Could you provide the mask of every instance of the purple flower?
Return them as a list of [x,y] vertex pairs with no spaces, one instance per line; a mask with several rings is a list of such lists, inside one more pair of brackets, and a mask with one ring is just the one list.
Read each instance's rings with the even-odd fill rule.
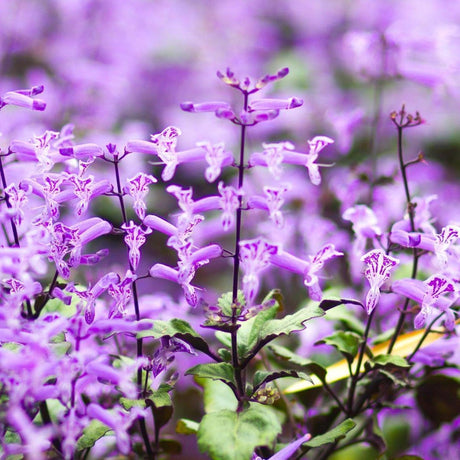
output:
[[319,250],[317,254],[313,256],[309,256],[307,260],[301,259],[285,251],[281,250],[270,257],[270,262],[275,265],[284,269],[300,274],[304,277],[304,284],[308,289],[310,297],[314,300],[319,301],[322,299],[322,291],[319,285],[319,279],[317,273],[323,268],[325,261],[338,257],[343,256],[343,253],[335,250],[335,246],[332,244],[328,244]]
[[284,223],[284,218],[280,210],[284,202],[283,196],[290,186],[285,185],[280,187],[264,186],[265,197],[254,195],[249,198],[247,204],[248,208],[262,209],[269,213],[269,218],[279,227],[283,227]]
[[270,110],[284,110],[291,109],[299,107],[303,105],[303,99],[293,97],[288,99],[261,99],[255,100],[250,103],[248,107],[249,112],[263,110],[265,111]]
[[142,172],[140,172],[133,177],[127,180],[127,185],[124,191],[132,197],[134,201],[133,208],[139,218],[142,220],[145,218],[145,212],[147,208],[144,200],[148,192],[148,185],[152,184],[157,182],[157,179],[151,175],[148,175]]
[[96,197],[104,194],[108,192],[112,189],[112,186],[108,180],[103,180],[96,182],[93,175],[90,175],[84,179],[81,174],[66,174],[65,177],[73,186],[73,193],[78,199],[76,207],[76,214],[79,216],[83,215],[87,210],[91,200]]
[[7,105],[12,105],[29,109],[38,111],[42,111],[46,109],[46,104],[43,100],[39,99],[33,99],[33,96],[37,95],[43,92],[44,87],[42,85],[38,86],[35,86],[29,89],[24,90],[20,90],[10,91],[0,96],[0,109]]
[[445,267],[447,265],[448,257],[448,251],[451,246],[459,239],[460,235],[460,227],[453,225],[449,225],[444,227],[439,234],[437,234],[435,238],[434,249],[438,262],[441,267]]
[[219,205],[223,212],[221,218],[222,227],[226,232],[233,224],[234,220],[236,211],[240,205],[240,199],[244,192],[235,188],[231,186],[225,186],[223,182],[218,183],[218,189],[221,196],[219,200]]
[[130,436],[128,432],[129,429],[137,418],[143,415],[145,411],[139,407],[133,407],[130,412],[126,412],[119,408],[111,410],[104,409],[98,404],[90,403],[87,408],[87,414],[90,418],[99,420],[100,421],[112,429],[115,433],[117,446],[122,454],[128,455],[131,450],[131,445]]
[[312,184],[317,185],[321,184],[321,177],[319,171],[319,165],[315,163],[319,153],[328,145],[335,141],[325,136],[317,136],[308,141],[309,149],[309,153],[301,153],[293,151],[294,147],[291,143],[285,142],[274,144],[263,144],[264,150],[262,153],[256,153],[252,154],[249,160],[249,166],[256,166],[258,165],[267,166],[276,179],[280,177],[280,167],[281,163],[301,165],[307,168]]
[[8,200],[9,205],[6,209],[6,213],[8,217],[12,219],[16,226],[20,226],[23,221],[25,215],[24,210],[26,205],[28,201],[27,195],[30,193],[31,189],[30,187],[18,188],[16,184],[12,183],[4,189],[4,193]]
[[380,288],[389,278],[392,272],[399,263],[399,260],[388,255],[381,249],[374,249],[362,256],[361,261],[367,265],[364,273],[370,284],[370,289],[367,294],[365,306],[368,314],[372,312],[377,305],[380,297]]
[[436,310],[446,313],[445,325],[448,330],[453,330],[455,322],[454,313],[450,308],[457,300],[458,294],[453,281],[443,275],[433,275],[424,282],[419,280],[411,279],[403,279],[393,282],[391,291],[409,298],[421,304],[421,309],[414,319],[414,326],[421,329],[436,314]]
[[259,287],[259,273],[269,266],[270,258],[278,252],[278,246],[270,244],[263,238],[257,238],[257,239],[241,241],[239,244],[240,246],[240,260],[244,274],[242,282],[247,305],[252,305],[254,299],[257,294]]
[[145,236],[152,232],[151,228],[147,227],[145,230],[141,227],[137,225],[131,220],[128,225],[124,224],[120,227],[126,232],[124,239],[125,242],[129,248],[129,261],[133,271],[136,272],[140,259],[140,247],[144,244],[146,240]]
[[102,148],[96,144],[90,143],[83,144],[63,147],[59,149],[59,152],[62,156],[75,158],[79,160],[83,160],[87,161],[98,157],[102,157],[104,152]]
[[202,148],[205,152],[205,158],[209,166],[206,168],[205,175],[206,180],[211,183],[215,181],[219,176],[221,172],[222,167],[232,164],[234,160],[232,153],[224,150],[224,143],[220,143],[212,145],[208,142],[198,142],[197,146]]
[[356,237],[356,240],[354,246],[354,253],[360,255],[365,251],[366,242],[368,238],[372,239],[383,234],[378,224],[378,220],[372,209],[365,205],[357,205],[347,209],[343,214],[341,218],[352,222],[353,226],[352,227]]
[[185,298],[188,304],[194,307],[198,304],[198,297],[196,293],[196,287],[187,282],[184,282],[184,280],[180,281],[179,271],[171,267],[158,263],[151,267],[149,271],[150,276],[154,278],[159,278],[166,279],[175,283],[180,284],[184,292]]
[[136,275],[131,272],[131,270],[127,270],[124,279],[119,281],[116,283],[111,283],[108,287],[108,292],[115,302],[111,310],[110,317],[115,317],[124,316],[126,313],[126,308],[129,302],[132,297],[132,284],[136,279]]

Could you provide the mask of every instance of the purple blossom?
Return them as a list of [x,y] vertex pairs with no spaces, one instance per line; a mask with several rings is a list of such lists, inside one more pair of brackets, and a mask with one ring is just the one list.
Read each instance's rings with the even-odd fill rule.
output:
[[130,412],[126,412],[119,408],[108,410],[103,408],[98,404],[92,403],[87,406],[87,414],[90,418],[99,420],[114,431],[118,448],[122,454],[128,455],[131,450],[131,445],[130,436],[128,432],[134,421],[141,416],[143,416],[145,411],[139,407],[133,407]]
[[18,188],[13,182],[4,189],[5,196],[7,197],[9,205],[6,209],[5,213],[8,217],[12,219],[16,226],[20,227],[22,223],[25,216],[24,210],[27,204],[28,200],[27,195],[30,193],[31,189],[30,187]]
[[21,90],[9,91],[4,94],[0,97],[0,109],[7,105],[12,105],[29,109],[38,111],[42,111],[46,109],[46,104],[43,100],[39,99],[34,99],[33,97],[43,92],[44,88],[42,84],[39,86],[35,86],[29,89]]
[[270,258],[278,252],[278,246],[270,244],[263,238],[257,238],[257,239],[241,241],[240,243],[240,260],[244,274],[242,282],[247,305],[252,305],[253,301],[257,294],[260,282],[258,277],[259,273],[268,267],[270,263]]
[[270,262],[279,267],[302,275],[304,279],[304,284],[308,289],[310,297],[314,300],[321,301],[322,297],[322,291],[319,285],[319,279],[317,274],[323,267],[325,262],[331,259],[342,256],[344,254],[336,250],[334,244],[327,244],[319,250],[317,254],[313,256],[308,256],[308,260],[301,259],[283,250],[278,251],[278,252],[270,257]]
[[421,309],[414,319],[414,327],[419,328],[424,327],[436,314],[436,310],[446,313],[445,325],[448,330],[453,330],[455,321],[454,312],[449,308],[458,300],[458,293],[452,280],[443,275],[433,275],[423,282],[415,279],[403,279],[393,282],[391,291],[409,298],[421,304]]
[[112,283],[108,286],[107,290],[110,295],[114,300],[115,302],[111,310],[110,317],[117,317],[126,315],[126,308],[130,301],[132,297],[132,283],[136,280],[137,276],[130,271],[132,270],[127,270],[124,278],[116,283]]
[[76,214],[79,216],[83,215],[87,210],[91,200],[108,192],[112,189],[112,186],[108,180],[103,180],[96,182],[93,175],[90,175],[84,179],[81,174],[68,174],[64,177],[73,185],[73,193],[78,199],[76,207]]
[[133,271],[135,272],[139,264],[140,258],[140,247],[144,244],[146,240],[145,236],[152,232],[151,228],[147,227],[145,230],[140,226],[136,225],[133,221],[130,221],[128,225],[124,224],[120,227],[126,232],[124,239],[125,242],[129,248],[129,261]]
[[447,265],[448,257],[448,251],[451,246],[460,238],[460,227],[453,225],[448,225],[442,229],[440,233],[436,235],[434,245],[434,249],[438,262],[441,267],[445,267]]
[[197,146],[202,148],[205,152],[205,158],[209,166],[206,168],[205,175],[206,180],[211,183],[215,181],[221,173],[222,166],[227,166],[233,163],[234,159],[232,153],[224,150],[224,143],[220,143],[212,145],[208,142],[198,142]]
[[194,307],[198,304],[198,297],[196,293],[196,287],[187,282],[184,282],[184,280],[180,281],[179,271],[173,268],[160,263],[159,263],[152,266],[149,271],[150,276],[154,278],[159,278],[166,279],[175,283],[180,284],[184,292],[185,298],[188,304]]
[[309,149],[309,153],[301,153],[293,151],[294,147],[291,143],[285,142],[274,144],[263,144],[264,150],[262,153],[253,153],[249,160],[249,166],[267,166],[276,179],[280,177],[280,167],[281,163],[305,166],[308,171],[310,179],[313,185],[319,185],[321,182],[321,177],[319,171],[319,165],[315,163],[319,153],[328,145],[335,141],[325,136],[317,136],[308,141]]
[[259,209],[266,210],[269,214],[269,218],[273,221],[275,225],[281,228],[284,226],[284,218],[280,210],[285,201],[283,197],[286,191],[288,191],[290,187],[287,185],[278,187],[268,186],[264,186],[265,197],[256,195],[251,196],[248,200],[248,208]]
[[148,185],[152,184],[157,182],[157,179],[151,175],[140,172],[133,177],[127,180],[127,185],[124,190],[127,193],[134,199],[133,208],[139,218],[142,220],[145,218],[145,212],[147,208],[144,200],[148,192]]
[[59,149],[59,152],[62,156],[75,158],[79,160],[83,160],[87,161],[98,157],[102,157],[104,153],[102,148],[96,144],[92,143],[87,143],[83,144],[63,147]]
[[399,263],[399,260],[391,256],[385,254],[384,250],[378,249],[374,249],[362,256],[361,261],[367,265],[364,273],[370,284],[370,289],[367,293],[365,307],[368,314],[372,312],[377,305],[380,297],[380,289],[384,283],[388,280],[392,272]]
[[367,239],[373,239],[383,234],[378,224],[378,220],[374,213],[374,211],[365,205],[356,205],[350,208],[349,208],[343,213],[342,218],[352,222],[353,226],[352,227],[356,237],[354,245],[354,250],[355,254],[359,255],[363,254],[366,245]]
[[221,196],[219,200],[219,205],[223,212],[222,211],[221,221],[224,231],[226,231],[233,225],[236,211],[240,205],[240,200],[244,193],[242,190],[239,190],[231,186],[225,186],[223,182],[218,183],[218,189]]

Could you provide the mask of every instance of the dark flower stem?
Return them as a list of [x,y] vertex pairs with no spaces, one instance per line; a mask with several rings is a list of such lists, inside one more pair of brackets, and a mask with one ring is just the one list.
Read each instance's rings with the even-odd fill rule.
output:
[[[237,306],[238,294],[239,272],[240,261],[239,259],[240,249],[239,245],[241,238],[242,216],[242,197],[239,195],[239,204],[236,215],[235,245],[233,271],[233,281],[232,298],[233,302],[232,317],[232,329],[231,333],[232,355],[232,363],[234,368],[236,385],[239,396],[238,411],[242,410],[244,391],[242,368],[240,364],[238,355],[237,336],[238,327],[237,322]],[[241,189],[243,185],[245,168],[244,161],[247,125],[242,122],[241,127],[240,152],[238,166],[238,188]],[[248,105],[248,93],[243,91],[243,107],[246,112]]]
[[[5,190],[8,186],[4,169],[3,164],[3,159],[4,155],[0,155],[0,175],[3,189]],[[13,235],[14,241],[14,247],[20,247],[19,237],[16,225],[14,222],[14,219],[10,219],[11,227]],[[27,315],[28,319],[33,317],[33,313],[31,304],[29,300],[26,300],[25,303],[26,305]],[[8,194],[4,191],[4,198],[7,206],[10,210],[12,207],[9,198]]]
[[[403,155],[403,131],[405,127],[415,126],[415,124],[411,124],[412,116],[409,120],[409,116],[405,119],[406,114],[403,105],[399,119],[393,114],[392,119],[397,128],[398,137],[397,144],[399,164],[404,186],[408,213],[411,231],[415,233],[415,207],[411,199],[406,169],[411,164],[405,163]],[[388,348],[388,354],[391,354],[396,341],[402,330],[408,310],[410,299],[406,298],[405,302],[400,314],[396,328]],[[415,279],[417,275],[418,263],[418,257],[419,257],[417,248],[413,248],[413,257],[411,278]]]
[[[118,157],[118,155],[114,155],[114,160],[106,160],[113,163],[115,171],[117,194],[124,224],[128,225],[126,210],[123,197],[123,191],[121,185],[119,166],[120,161],[124,158],[124,156]],[[153,459],[154,455],[148,435],[144,418],[140,417],[138,420],[141,433],[148,457]],[[132,289],[136,320],[140,321],[140,313],[138,295],[135,279],[132,284]],[[142,394],[142,378],[143,372],[141,366],[137,371],[137,383],[140,398]],[[138,358],[143,356],[143,343],[142,339],[136,339],[137,351],[137,356]],[[129,261],[129,268],[134,273],[131,263]]]
[[357,364],[355,373],[351,377],[351,381],[350,388],[348,394],[347,415],[352,418],[355,414],[353,409],[355,393],[357,384],[359,380],[359,376],[362,363],[367,345],[368,340],[369,336],[370,328],[374,314],[376,310],[374,309],[369,315],[367,321],[366,327],[362,343],[359,352]]
[[424,333],[420,339],[413,352],[412,352],[410,356],[408,356],[407,361],[410,362],[421,347],[423,343],[426,338],[432,331],[431,329],[436,322],[444,315],[444,312],[441,312],[440,314],[433,319],[429,326],[425,329]]

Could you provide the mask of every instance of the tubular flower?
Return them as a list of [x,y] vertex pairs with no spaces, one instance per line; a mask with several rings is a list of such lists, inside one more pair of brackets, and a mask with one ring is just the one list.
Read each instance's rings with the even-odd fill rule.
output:
[[365,307],[368,314],[372,312],[378,303],[380,296],[380,288],[389,278],[392,272],[399,263],[399,260],[388,255],[381,249],[374,249],[365,254],[360,260],[366,264],[366,268],[364,273],[370,284],[370,289],[366,297]]
[[275,265],[301,275],[304,277],[304,284],[307,288],[310,296],[313,300],[320,301],[322,298],[322,291],[319,284],[319,278],[317,274],[323,267],[326,261],[337,257],[343,256],[343,253],[335,250],[335,246],[332,244],[328,244],[319,250],[317,254],[313,256],[309,256],[308,260],[304,260],[282,250],[270,257],[270,262]]
[[148,175],[142,172],[140,172],[133,177],[127,180],[127,185],[124,190],[127,193],[134,199],[133,208],[139,218],[142,220],[145,218],[145,212],[147,208],[144,200],[148,192],[148,185],[152,184],[157,182],[157,179],[151,175]]
[[140,258],[140,247],[144,244],[146,240],[145,236],[151,233],[152,229],[148,227],[145,230],[141,227],[137,225],[131,220],[128,225],[123,224],[121,227],[126,233],[124,239],[125,242],[129,248],[129,260],[133,271],[136,271],[139,264]]
[[258,291],[260,282],[258,276],[259,273],[269,266],[270,258],[278,252],[278,247],[269,243],[263,238],[241,241],[240,244],[240,258],[244,274],[242,282],[247,305],[251,306]]
[[12,105],[29,109],[38,111],[42,111],[46,109],[46,104],[43,100],[39,99],[33,99],[33,97],[43,92],[44,88],[42,84],[38,86],[35,86],[29,89],[9,91],[4,94],[0,97],[0,110],[7,105]]
[[409,298],[421,304],[421,309],[414,319],[414,327],[419,328],[424,327],[427,322],[435,315],[437,310],[446,314],[445,325],[448,330],[453,330],[455,323],[454,312],[449,308],[455,303],[458,298],[458,293],[452,280],[442,275],[437,274],[432,276],[425,281],[413,279],[403,279],[395,281],[392,285],[392,291]]
[[280,165],[282,163],[305,166],[307,170],[311,181],[313,185],[319,185],[321,182],[321,177],[319,171],[319,166],[316,162],[319,153],[328,145],[335,141],[325,136],[317,136],[308,141],[309,149],[309,153],[300,153],[294,151],[294,146],[288,142],[284,142],[276,144],[263,144],[264,150],[262,153],[253,153],[249,160],[249,166],[267,166],[270,172],[278,179],[281,171]]

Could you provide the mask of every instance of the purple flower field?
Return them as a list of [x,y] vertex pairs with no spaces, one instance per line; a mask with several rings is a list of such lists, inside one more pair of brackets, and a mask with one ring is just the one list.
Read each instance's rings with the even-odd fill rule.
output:
[[7,0],[0,3],[0,454],[1,460],[92,459],[343,460],[454,460],[459,458],[460,417],[460,3],[444,0],[354,0],[251,0]]

